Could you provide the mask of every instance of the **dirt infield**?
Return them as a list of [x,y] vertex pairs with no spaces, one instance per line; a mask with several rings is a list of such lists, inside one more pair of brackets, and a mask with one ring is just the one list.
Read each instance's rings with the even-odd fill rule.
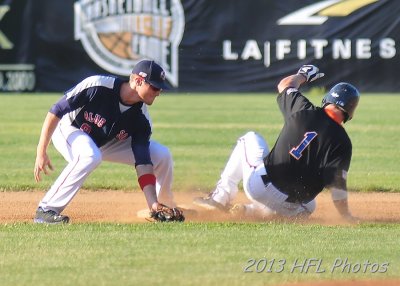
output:
[[[146,208],[145,200],[143,194],[138,192],[106,191],[89,192],[82,189],[63,213],[70,216],[72,223],[97,222],[140,223],[148,222],[143,218],[137,217],[137,212]],[[349,203],[352,213],[363,221],[370,222],[377,222],[400,223],[400,193],[351,193],[349,196]],[[27,222],[32,222],[37,204],[44,194],[43,192],[0,192],[0,223]],[[308,221],[308,223],[316,223],[332,225],[341,224],[347,224],[341,219],[334,206],[328,192],[324,192],[317,197],[317,208]],[[220,213],[211,213],[196,209],[198,211],[196,215],[187,214],[187,221],[230,221],[237,220],[226,214]],[[176,192],[175,199],[178,204],[185,207],[194,208],[191,204],[194,197],[205,195],[197,192]],[[235,202],[246,202],[247,200],[243,193],[239,193],[239,195]]]

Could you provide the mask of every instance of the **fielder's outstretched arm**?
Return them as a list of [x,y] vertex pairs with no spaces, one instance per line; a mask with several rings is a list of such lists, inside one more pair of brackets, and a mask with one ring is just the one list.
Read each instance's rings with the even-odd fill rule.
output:
[[37,183],[41,180],[40,173],[43,171],[47,176],[48,172],[47,167],[51,170],[54,170],[49,157],[47,154],[47,149],[50,142],[52,136],[60,120],[54,113],[48,112],[43,124],[39,141],[37,148],[37,152],[34,170],[34,176]]
[[157,210],[159,206],[156,190],[156,178],[154,174],[154,172],[153,165],[149,164],[144,164],[146,165],[137,165],[136,168],[138,180],[140,186],[145,196],[148,206],[150,210]]
[[175,221],[182,222],[186,219],[181,209],[175,207],[171,208],[158,202],[156,188],[156,178],[154,174],[153,164],[142,164],[136,166],[139,184],[144,193],[150,212],[150,221],[163,222],[170,222]]

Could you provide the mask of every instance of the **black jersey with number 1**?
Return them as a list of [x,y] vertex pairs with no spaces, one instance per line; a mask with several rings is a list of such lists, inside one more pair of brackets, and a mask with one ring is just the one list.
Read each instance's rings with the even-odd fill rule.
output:
[[350,164],[352,153],[352,144],[344,128],[328,116],[323,109],[314,105],[295,88],[287,88],[279,95],[277,101],[285,120],[284,126],[274,146],[268,156],[263,160],[270,180],[278,189],[290,197],[286,201],[307,203],[313,199],[327,186],[346,190],[346,179]]

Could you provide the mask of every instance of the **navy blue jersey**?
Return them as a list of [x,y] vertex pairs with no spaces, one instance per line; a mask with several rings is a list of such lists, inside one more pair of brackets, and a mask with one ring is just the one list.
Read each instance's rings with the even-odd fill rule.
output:
[[289,196],[288,201],[297,202],[308,202],[315,198],[325,187],[335,187],[346,191],[346,179],[350,164],[352,152],[351,142],[344,128],[328,116],[322,108],[316,107],[296,89],[290,88],[282,92],[278,97],[277,101],[285,120],[284,126],[272,150],[264,160],[267,172],[272,183],[281,191]]
[[136,165],[151,164],[149,148],[149,142],[151,134],[151,125],[146,105],[141,102],[128,106],[121,105],[120,96],[120,92],[121,86],[124,81],[116,77],[110,76],[92,76],[87,78],[65,93],[63,97],[49,110],[61,119],[63,124],[79,129],[87,133],[91,137],[98,147],[102,146],[113,139],[122,140],[126,140],[129,136],[132,140],[131,145],[135,157]]

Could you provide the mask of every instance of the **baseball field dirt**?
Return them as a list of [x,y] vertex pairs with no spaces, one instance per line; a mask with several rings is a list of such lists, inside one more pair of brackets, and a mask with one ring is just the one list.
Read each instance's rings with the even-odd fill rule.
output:
[[[62,214],[70,216],[72,223],[98,222],[137,223],[148,223],[145,219],[137,216],[137,213],[146,208],[144,195],[140,192],[106,191],[89,191],[81,190]],[[400,193],[350,193],[349,198],[350,208],[354,216],[360,218],[362,222],[377,222],[396,223],[400,222]],[[32,192],[0,192],[0,223],[27,222],[32,222],[38,203],[43,196],[44,192]],[[194,207],[191,203],[194,197],[206,195],[204,193],[194,192],[175,192],[175,199],[179,206],[197,210],[196,214],[190,213],[186,214],[187,221],[234,221],[238,219],[222,212],[212,213]],[[332,202],[328,192],[323,192],[317,198],[317,209],[305,223],[315,223],[329,225],[347,224],[340,217]],[[234,203],[248,202],[245,196],[241,191]]]

